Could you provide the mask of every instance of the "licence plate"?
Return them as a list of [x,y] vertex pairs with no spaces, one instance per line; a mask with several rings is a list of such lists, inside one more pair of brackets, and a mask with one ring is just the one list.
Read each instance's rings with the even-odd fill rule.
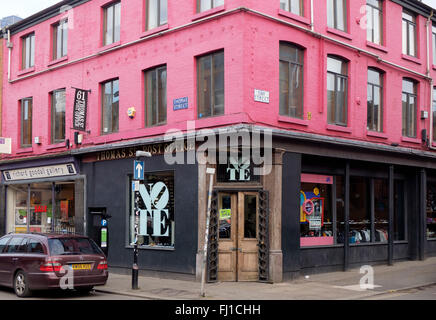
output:
[[91,264],[73,264],[72,267],[73,270],[91,270]]

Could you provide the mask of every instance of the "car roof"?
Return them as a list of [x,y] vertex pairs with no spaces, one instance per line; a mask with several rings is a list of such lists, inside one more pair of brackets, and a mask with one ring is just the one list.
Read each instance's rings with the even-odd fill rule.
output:
[[49,239],[56,238],[87,238],[86,236],[80,235],[71,234],[57,233],[10,233],[3,236],[23,236],[27,237],[31,236],[32,237]]

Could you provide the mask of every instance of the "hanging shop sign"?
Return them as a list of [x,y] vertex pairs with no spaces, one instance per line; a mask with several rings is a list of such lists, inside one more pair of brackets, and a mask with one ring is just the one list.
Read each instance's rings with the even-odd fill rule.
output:
[[260,179],[259,175],[254,174],[254,168],[255,166],[249,157],[242,157],[241,155],[237,156],[230,156],[228,159],[227,164],[218,164],[217,182],[234,183],[241,183],[258,182]]
[[6,181],[12,181],[32,179],[48,178],[65,176],[76,175],[77,173],[76,169],[73,163],[68,163],[70,164],[65,164],[46,166],[9,170],[3,171],[3,176]]
[[76,89],[74,101],[73,122],[73,129],[80,131],[86,131],[86,117],[87,113],[88,95],[88,90]]

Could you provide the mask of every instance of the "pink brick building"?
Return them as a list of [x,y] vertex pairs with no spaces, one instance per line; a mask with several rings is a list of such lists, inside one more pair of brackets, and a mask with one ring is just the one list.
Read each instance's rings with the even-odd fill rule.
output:
[[[4,29],[3,66],[2,135],[12,139],[12,154],[2,156],[1,232],[78,232],[91,236],[107,251],[112,268],[128,268],[134,236],[133,159],[137,150],[151,151],[153,157],[145,161],[145,179],[150,189],[163,181],[166,192],[156,195],[156,201],[168,192],[165,213],[144,212],[140,266],[146,271],[199,278],[207,208],[208,166],[216,167],[208,260],[208,280],[281,280],[297,276],[302,272],[317,272],[362,264],[424,258],[436,253],[436,139],[435,122],[436,98],[436,19],[431,8],[416,0],[282,0],[266,1],[238,0],[119,0],[66,0]],[[167,163],[170,143],[164,133],[176,129],[189,138],[192,129],[262,132],[267,128],[272,135],[272,169],[265,175],[255,176],[253,162],[245,169],[239,164]],[[86,91],[87,114],[73,114],[77,88]],[[204,141],[187,139],[179,151],[186,159]],[[109,239],[106,248],[100,237],[100,220],[108,220]],[[215,152],[228,154],[229,150],[217,146]]]

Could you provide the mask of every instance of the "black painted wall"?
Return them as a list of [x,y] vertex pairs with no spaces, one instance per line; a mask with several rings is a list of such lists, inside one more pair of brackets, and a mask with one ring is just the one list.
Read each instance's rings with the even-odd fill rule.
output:
[[[145,171],[149,172],[173,170],[175,187],[175,250],[140,249],[138,261],[139,268],[149,271],[170,272],[193,275],[195,274],[198,230],[198,170],[196,165],[167,165],[164,160],[164,156],[155,156],[145,159]],[[116,267],[131,268],[133,261],[133,249],[128,244],[129,189],[128,175],[133,173],[133,159],[125,159],[88,163],[82,163],[82,174],[86,174],[87,178],[87,208],[107,208],[107,214],[112,216],[108,221],[108,262],[110,267]],[[91,234],[92,218],[88,211],[87,222],[88,234]]]

